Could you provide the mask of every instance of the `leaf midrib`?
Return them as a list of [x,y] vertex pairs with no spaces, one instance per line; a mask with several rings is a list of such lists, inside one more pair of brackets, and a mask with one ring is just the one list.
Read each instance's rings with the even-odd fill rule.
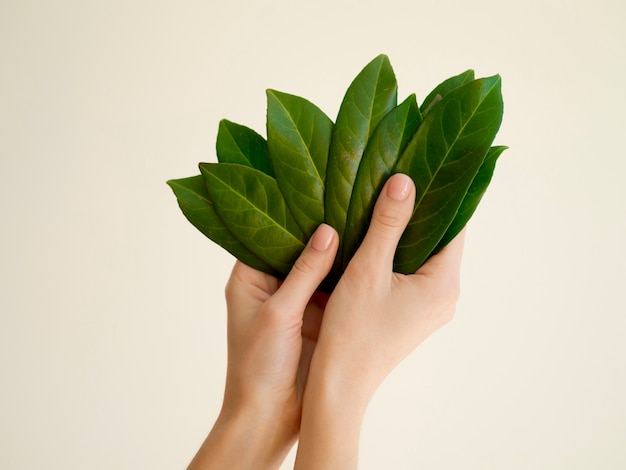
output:
[[[307,146],[303,137],[296,123],[293,119],[289,111],[282,102],[277,96],[276,94],[272,93],[275,99],[283,110],[286,115],[288,119],[292,124],[306,151],[306,155],[313,166],[315,171],[315,175],[318,181],[320,181],[324,190],[325,190],[325,182],[320,175],[319,170],[311,154],[309,146]],[[315,128],[315,122],[313,119],[312,124],[314,130]]]
[[365,151],[365,147],[369,139],[370,135],[374,105],[374,104],[378,95],[377,90],[378,92],[378,84],[382,73],[383,65],[384,61],[381,60],[381,62],[378,68],[376,75],[374,93],[372,100],[370,102],[369,116],[367,120],[368,127],[367,128],[367,132],[365,138],[365,145],[363,148],[363,152]]
[[[364,137],[364,143],[356,170],[354,174],[354,178],[350,182],[346,177],[344,179],[351,189],[346,208],[344,212],[345,214],[342,233],[341,234],[341,239],[345,239],[345,232],[347,227],[349,210],[352,204],[354,193],[354,183],[358,174],[359,169],[361,165],[363,156],[365,152],[370,135],[374,105],[376,99],[379,80],[383,70],[384,61],[381,61],[376,74],[374,93],[373,97],[370,101],[369,112],[369,117],[367,118],[367,131]],[[343,252],[345,247],[343,244],[341,249],[343,257]],[[356,108],[356,100],[354,100],[354,105]],[[340,176],[345,176],[340,172],[339,172]]]
[[249,199],[242,193],[222,179],[217,176],[218,175],[212,174],[226,186],[241,199],[258,212],[262,214],[283,232],[287,234],[292,238],[298,242],[304,248],[304,244],[302,240],[296,236],[284,226],[277,221],[271,217],[269,213],[264,211],[259,208]]
[[480,101],[478,105],[472,113],[469,119],[464,123],[451,145],[449,145],[445,155],[441,162],[437,167],[435,172],[432,176],[425,190],[416,202],[413,212],[414,215],[415,213],[427,194],[429,194],[430,188],[435,180],[441,168],[445,165],[446,161],[457,142],[470,121],[471,121],[488,96],[490,95],[497,83],[491,86],[488,91]]
[[[353,213],[357,210],[356,207],[355,198],[357,195],[354,190],[359,173],[364,162],[365,154],[365,150],[364,148],[363,157],[359,163],[355,177],[355,182],[352,186],[352,190],[350,196],[347,210],[346,211],[346,221],[344,227],[344,240],[345,238],[345,231],[348,225],[348,223],[353,217]],[[403,130],[399,133],[402,135],[405,131],[408,119],[409,119],[409,110],[407,109],[405,113],[401,118],[402,123],[400,127]],[[345,243],[342,247],[342,261],[345,265],[350,254],[346,252],[349,248]],[[385,166],[391,173],[393,170],[393,166],[388,168],[386,164]],[[401,146],[399,146],[397,156],[402,152]],[[384,122],[384,118],[379,123],[380,126]],[[401,144],[402,138],[400,138],[399,144]],[[370,171],[370,181],[372,176]],[[397,163],[397,157],[394,165]],[[370,139],[368,139],[369,144]]]
[[251,166],[253,165],[253,164],[249,157],[243,150],[243,149],[240,144],[239,140],[237,140],[231,131],[229,126],[227,124],[225,127],[231,140],[244,158],[247,163]]

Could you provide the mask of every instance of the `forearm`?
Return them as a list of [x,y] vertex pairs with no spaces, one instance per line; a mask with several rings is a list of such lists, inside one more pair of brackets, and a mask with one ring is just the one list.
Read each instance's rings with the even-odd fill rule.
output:
[[372,387],[364,387],[349,378],[358,374],[343,374],[340,368],[317,368],[313,363],[304,397],[300,435],[295,470],[321,469],[329,470],[340,469],[357,469],[360,433],[365,411],[373,393]]
[[268,420],[254,414],[241,412],[235,413],[226,413],[222,412],[218,418],[213,428],[189,466],[187,470],[196,470],[231,469],[235,470],[260,469],[277,469],[280,465],[295,442],[295,434],[287,432],[277,424],[277,420]]

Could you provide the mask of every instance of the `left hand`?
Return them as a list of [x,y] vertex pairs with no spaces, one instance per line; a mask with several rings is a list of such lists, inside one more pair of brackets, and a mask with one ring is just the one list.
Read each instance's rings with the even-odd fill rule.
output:
[[[331,269],[338,245],[337,233],[330,226],[322,224],[316,231],[284,281],[252,269],[240,262],[236,263],[226,287],[226,298],[228,314],[228,363],[224,401],[220,415],[211,433],[190,468],[212,445],[215,436],[240,423],[255,440],[260,451],[266,455],[256,456],[256,465],[266,464],[257,468],[272,468],[274,462],[280,462],[297,439],[301,413],[302,396],[310,362],[320,328],[322,315],[328,295],[315,291]],[[248,446],[246,458],[255,451]],[[202,465],[196,468],[213,468]],[[244,464],[235,468],[246,468]],[[240,465],[242,454],[237,461]]]
[[[301,399],[311,357],[318,336],[323,310],[329,295],[315,291],[332,265],[337,243],[325,252],[315,251],[309,244],[286,279],[282,282],[272,276],[255,270],[237,261],[226,287],[226,298],[228,310],[228,364],[224,408],[231,409],[248,409],[257,413],[277,415],[278,420],[287,421],[297,436]],[[337,238],[333,229],[326,226],[321,229],[330,233],[334,242]]]

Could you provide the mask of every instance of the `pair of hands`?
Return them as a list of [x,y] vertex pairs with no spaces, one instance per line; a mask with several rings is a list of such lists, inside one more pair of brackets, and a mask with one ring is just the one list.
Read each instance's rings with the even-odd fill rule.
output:
[[388,180],[377,202],[367,235],[330,297],[316,290],[332,267],[338,245],[338,236],[330,226],[323,224],[316,231],[286,279],[282,281],[237,262],[226,288],[228,315],[228,364],[224,403],[216,424],[189,468],[277,468],[295,442],[300,437],[296,468],[346,468],[356,465],[360,424],[367,404],[378,386],[391,370],[428,336],[452,318],[459,292],[460,264],[463,246],[463,233],[410,276],[392,272],[395,249],[414,208],[415,188],[409,176],[397,173]]

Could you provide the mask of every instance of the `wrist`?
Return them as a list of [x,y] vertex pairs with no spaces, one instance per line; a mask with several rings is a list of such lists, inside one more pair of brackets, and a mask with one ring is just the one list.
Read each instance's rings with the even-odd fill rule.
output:
[[272,416],[263,411],[242,407],[238,409],[223,408],[206,440],[189,466],[189,470],[204,469],[217,469],[228,468],[245,470],[261,468],[274,469],[278,468],[295,442],[298,432],[283,424],[281,416]]
[[[365,409],[384,377],[380,373],[384,368],[375,361],[367,359],[373,355],[368,354],[366,345],[355,345],[347,347],[346,342],[336,338],[326,343],[323,338],[319,341],[312,359],[307,384],[307,390],[310,383],[312,387],[323,387],[328,399],[341,400],[345,397],[350,397],[351,406]],[[382,353],[377,351],[376,356],[380,357]]]
[[357,374],[346,374],[343,368],[335,366],[327,367],[325,362],[318,355],[316,364],[312,364],[304,394],[299,444],[295,468],[299,470],[320,469],[351,469],[357,467],[360,433],[365,412],[375,388],[363,387],[363,382],[354,380]]

